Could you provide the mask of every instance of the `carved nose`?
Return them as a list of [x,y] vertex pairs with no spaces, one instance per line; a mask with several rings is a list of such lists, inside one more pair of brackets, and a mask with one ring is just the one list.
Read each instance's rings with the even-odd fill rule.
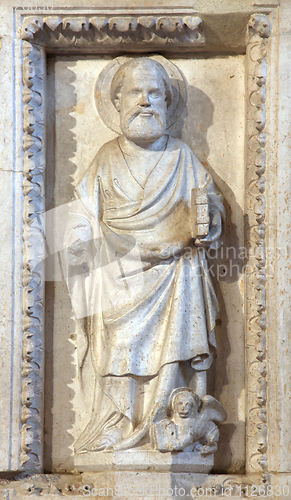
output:
[[139,106],[146,107],[150,106],[149,97],[147,93],[143,93],[139,104],[141,105]]

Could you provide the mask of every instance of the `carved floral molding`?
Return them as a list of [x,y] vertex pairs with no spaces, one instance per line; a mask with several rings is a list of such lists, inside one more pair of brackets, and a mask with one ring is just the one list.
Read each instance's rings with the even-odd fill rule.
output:
[[23,149],[24,153],[23,162],[23,190],[24,196],[23,219],[23,346],[22,355],[23,359],[22,370],[23,381],[22,386],[22,412],[21,417],[22,427],[20,463],[23,467],[26,463],[29,470],[41,470],[42,465],[43,431],[44,365],[44,268],[43,261],[45,254],[44,239],[37,223],[37,217],[45,212],[44,178],[46,161],[45,156],[45,112],[44,91],[45,59],[43,49],[24,42],[23,49]]
[[112,47],[116,50],[119,44],[128,49],[150,50],[158,45],[160,49],[168,46],[198,48],[204,45],[205,41],[201,26],[203,21],[198,17],[188,15],[183,17],[172,15],[167,16],[95,16],[85,17],[61,16],[29,17],[25,18],[21,30],[21,38],[25,40],[43,43],[48,47],[56,47],[65,46],[69,48],[87,48],[98,47],[99,52],[104,46],[107,51]]
[[[45,253],[43,233],[37,218],[45,212],[44,176],[46,164],[45,143],[46,132],[45,117],[45,82],[46,74],[45,51],[56,49],[97,49],[104,53],[123,46],[127,49],[134,47],[138,50],[162,50],[166,47],[169,52],[180,46],[190,47],[198,50],[205,42],[200,18],[195,16],[108,16],[24,16],[21,31],[23,42],[23,64],[22,68],[23,90],[23,187],[24,197],[23,220],[23,311],[22,417],[21,464],[24,470],[36,473],[42,471],[43,438],[44,358],[44,274],[43,261]],[[246,58],[247,72],[247,121],[246,210],[248,218],[249,271],[247,279],[246,334],[247,355],[246,372],[248,405],[247,414],[247,472],[267,471],[266,357],[267,313],[266,309],[265,224],[266,110],[267,68],[269,40],[271,35],[271,20],[264,14],[253,14],[247,28]]]
[[250,471],[267,470],[267,430],[266,397],[267,393],[266,344],[267,315],[266,306],[266,274],[265,227],[266,207],[265,191],[266,145],[266,106],[267,58],[269,38],[271,34],[271,22],[267,16],[260,14],[251,15],[248,28],[247,61],[247,94],[248,98],[247,115],[247,133],[246,208],[248,219],[248,228],[247,241],[249,253],[247,276],[246,308],[247,320],[246,334],[247,356],[247,393],[248,397],[247,424],[247,462]]

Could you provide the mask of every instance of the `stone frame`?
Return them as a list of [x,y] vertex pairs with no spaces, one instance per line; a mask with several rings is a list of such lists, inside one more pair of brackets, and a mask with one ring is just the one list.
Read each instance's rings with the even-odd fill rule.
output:
[[[133,14],[128,10],[73,14],[54,11],[51,15],[45,14],[19,16],[20,34],[22,40],[23,124],[23,326],[21,417],[22,426],[20,462],[22,470],[30,474],[42,474],[44,393],[44,267],[45,245],[43,235],[35,221],[38,216],[45,212],[45,186],[46,144],[45,105],[46,53],[93,53],[108,54],[116,52],[146,52],[159,50],[166,54],[174,54],[181,49],[191,57],[191,53],[205,53],[214,52],[215,40],[208,29],[210,16],[196,15],[192,9],[157,9]],[[266,146],[266,135],[271,111],[267,108],[268,100],[266,93],[268,89],[267,78],[270,70],[271,22],[276,16],[276,9],[258,8],[255,13],[234,14],[244,23],[245,42],[232,47],[231,36],[225,35],[225,41],[216,49],[222,54],[246,53],[246,180],[245,201],[247,221],[246,238],[249,254],[247,268],[245,316],[246,354],[245,374],[246,378],[247,408],[246,434],[247,438],[246,455],[246,475],[209,475],[208,483],[218,490],[231,484],[241,489],[248,484],[269,484],[268,465],[267,363],[268,333],[266,287],[267,283],[265,241],[265,223],[267,196],[265,192],[265,169],[269,158]],[[50,476],[45,476],[44,483],[48,483]]]

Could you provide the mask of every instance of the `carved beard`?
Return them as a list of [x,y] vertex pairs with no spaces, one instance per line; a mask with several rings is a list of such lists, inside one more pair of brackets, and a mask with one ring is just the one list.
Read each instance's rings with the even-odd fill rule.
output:
[[[121,117],[120,123],[122,132],[126,138],[132,141],[138,141],[157,140],[165,134],[166,130],[166,118],[165,114],[153,109],[139,109],[130,109],[125,115]],[[148,113],[148,115],[143,115],[143,113]]]

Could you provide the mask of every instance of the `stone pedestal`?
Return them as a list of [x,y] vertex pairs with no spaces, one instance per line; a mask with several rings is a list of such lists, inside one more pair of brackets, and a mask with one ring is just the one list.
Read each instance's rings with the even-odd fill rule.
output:
[[203,458],[199,452],[183,452],[161,453],[157,451],[139,451],[134,449],[126,452],[90,452],[77,455],[75,459],[75,466],[78,471],[83,472],[87,471],[94,472],[108,471],[112,470],[117,471],[142,471],[169,472],[204,473],[206,474],[210,472],[214,463],[214,455],[209,455]]

